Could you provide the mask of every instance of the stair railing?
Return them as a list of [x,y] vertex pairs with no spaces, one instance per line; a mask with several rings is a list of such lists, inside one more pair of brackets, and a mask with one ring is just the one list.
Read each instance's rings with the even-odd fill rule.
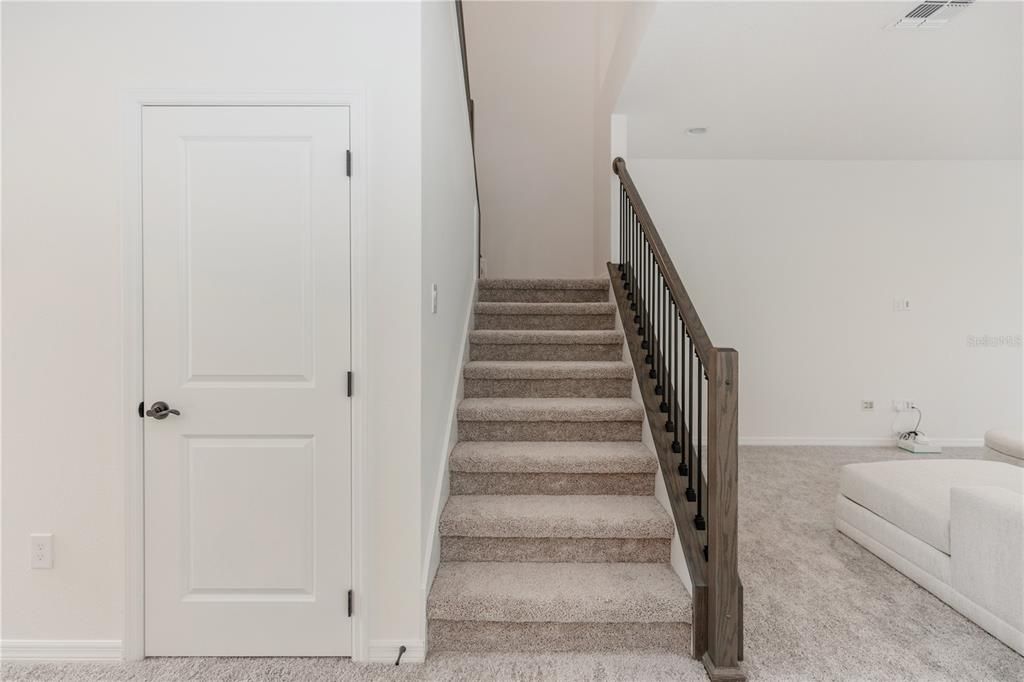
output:
[[620,263],[608,263],[611,278],[689,573],[693,584],[693,655],[702,661],[712,679],[745,679],[738,663],[742,658],[742,591],[737,562],[738,353],[734,349],[714,347],[621,157],[614,160],[613,170],[620,180],[619,243]]
[[473,160],[474,185],[476,196],[477,277],[482,277],[484,273],[482,271],[482,210],[480,204],[480,198],[478,174],[475,146],[475,107],[471,91],[466,41],[464,14],[462,0],[455,0],[456,17],[460,44],[461,59],[470,133],[471,145]]

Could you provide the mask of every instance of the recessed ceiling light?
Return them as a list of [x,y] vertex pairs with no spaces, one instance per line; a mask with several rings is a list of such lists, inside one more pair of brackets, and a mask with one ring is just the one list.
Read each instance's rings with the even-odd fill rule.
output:
[[687,129],[687,135],[703,135],[708,132],[708,128],[704,127],[695,127]]

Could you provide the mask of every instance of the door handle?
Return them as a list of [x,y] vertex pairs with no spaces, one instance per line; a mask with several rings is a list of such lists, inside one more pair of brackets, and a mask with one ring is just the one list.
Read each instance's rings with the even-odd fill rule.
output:
[[176,409],[171,409],[167,403],[162,401],[158,401],[152,404],[150,409],[145,412],[146,416],[159,420],[165,419],[171,414],[180,416],[181,413]]

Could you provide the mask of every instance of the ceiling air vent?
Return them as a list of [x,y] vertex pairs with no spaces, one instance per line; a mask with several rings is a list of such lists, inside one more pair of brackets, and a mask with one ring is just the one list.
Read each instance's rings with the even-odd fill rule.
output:
[[962,11],[973,4],[975,0],[926,0],[915,7],[889,27],[893,29],[931,29],[944,27],[953,18]]

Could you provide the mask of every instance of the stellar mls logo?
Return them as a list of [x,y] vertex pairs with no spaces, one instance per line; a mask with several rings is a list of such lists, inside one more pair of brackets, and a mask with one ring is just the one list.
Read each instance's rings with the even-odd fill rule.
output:
[[1021,335],[967,335],[967,346],[973,348],[997,348],[1001,347],[1014,348],[1021,348],[1024,343],[1024,337]]

